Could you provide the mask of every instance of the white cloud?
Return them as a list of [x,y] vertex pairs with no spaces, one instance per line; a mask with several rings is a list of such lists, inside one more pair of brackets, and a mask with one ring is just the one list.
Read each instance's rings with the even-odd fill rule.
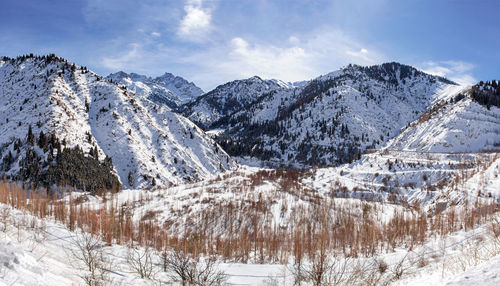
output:
[[300,39],[295,36],[290,36],[288,40],[290,44],[296,45],[300,43]]
[[234,48],[234,51],[237,52],[241,53],[245,53],[248,47],[248,43],[243,39],[239,37],[238,37],[231,39],[231,44]]
[[445,77],[456,82],[460,84],[469,85],[476,83],[477,80],[472,76],[471,72],[476,66],[468,62],[458,61],[442,61],[436,62],[432,61],[428,61],[423,64],[422,70],[427,73],[440,76]]
[[114,70],[122,70],[128,68],[129,68],[128,64],[133,61],[139,60],[140,56],[139,50],[141,46],[137,43],[133,43],[131,44],[130,45],[131,49],[123,55],[115,57],[104,57],[102,60],[102,65],[107,68]]
[[211,10],[202,7],[202,0],[188,0],[184,8],[186,14],[181,21],[177,31],[177,35],[183,39],[188,40],[195,41],[199,41],[203,40],[206,35],[210,32],[211,28]]
[[371,63],[369,64],[376,63],[371,60],[371,55],[369,55],[368,50],[364,48],[362,48],[358,51],[346,51],[346,54],[354,58],[363,61],[361,62]]
[[296,81],[310,79],[335,70],[350,63],[368,65],[380,63],[386,58],[368,45],[360,43],[340,31],[332,29],[322,29],[311,33],[291,36],[281,43],[274,44],[264,43],[241,37],[235,37],[211,48],[182,58],[182,64],[195,66],[197,71],[191,79],[206,89],[213,88],[215,84],[219,84],[226,81],[258,75],[264,78],[275,78],[287,81]]
[[148,75],[152,72],[155,74],[165,73],[163,64],[166,58],[170,56],[171,52],[170,50],[160,45],[156,46],[153,48],[146,43],[131,43],[126,46],[121,53],[110,53],[107,55],[100,58],[100,65],[108,69],[112,72],[115,72],[121,70],[125,71],[142,73]]
[[153,32],[152,31],[151,36],[156,37],[160,37],[161,35],[161,33],[157,32]]

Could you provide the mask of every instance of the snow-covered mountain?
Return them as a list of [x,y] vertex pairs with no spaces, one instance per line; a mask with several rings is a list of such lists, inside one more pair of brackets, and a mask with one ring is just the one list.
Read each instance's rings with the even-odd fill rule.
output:
[[[24,188],[15,195],[6,185],[0,186],[0,228],[5,239],[0,244],[0,262],[4,267],[0,284],[78,284],[87,270],[70,266],[82,264],[77,255],[70,255],[86,227],[72,219],[71,212],[87,218],[95,210],[101,224],[116,222],[116,227],[96,227],[99,236],[112,242],[97,241],[110,280],[124,285],[170,283],[173,276],[160,268],[166,256],[154,251],[154,279],[146,279],[134,270],[133,253],[146,253],[146,246],[159,244],[168,236],[165,253],[180,246],[207,259],[210,250],[227,262],[219,265],[228,272],[228,284],[273,284],[282,276],[282,285],[294,285],[296,276],[279,256],[289,255],[294,264],[299,253],[305,267],[315,262],[301,247],[318,247],[317,241],[327,241],[328,249],[347,259],[339,268],[342,273],[355,273],[360,285],[371,283],[376,272],[381,285],[419,285],[423,282],[446,283],[457,270],[452,264],[465,268],[472,256],[480,263],[498,254],[498,216],[492,214],[500,196],[500,153],[479,151],[500,148],[500,88],[496,81],[471,87],[459,86],[443,78],[428,75],[408,66],[392,63],[370,67],[351,66],[304,83],[290,84],[257,78],[229,83],[185,106],[184,111],[199,110],[189,115],[205,123],[230,152],[237,155],[249,155],[276,163],[304,165],[335,164],[358,159],[348,164],[303,170],[272,170],[243,166],[213,177],[235,165],[227,154],[196,125],[164,104],[113,82],[51,54],[44,57],[23,56],[16,59],[1,58],[0,65],[0,173],[14,176],[21,171],[30,151],[41,157],[41,167],[48,168],[55,161],[52,154],[57,148],[46,150],[46,136],[57,136],[69,149],[78,145],[89,156],[109,162],[125,187],[139,188],[101,197],[78,192],[61,193],[56,205],[48,208],[38,208],[23,201]],[[494,283],[498,258],[472,271],[474,281],[480,281],[482,272]],[[62,201],[68,203],[68,218],[51,214]],[[123,238],[122,226],[131,230],[133,246]],[[462,276],[455,283],[466,284],[469,276]],[[40,215],[36,209],[52,210]],[[159,188],[141,190],[156,184]],[[127,222],[121,223],[122,213]],[[368,149],[378,150],[361,154]]]
[[264,80],[257,76],[242,80],[237,80],[226,83],[217,87],[213,90],[201,96],[194,101],[182,107],[182,113],[200,126],[208,129],[213,123],[222,118],[228,116],[253,102],[265,94],[275,93],[279,90],[288,90],[292,88],[293,84],[288,83],[278,80]]
[[202,89],[198,87],[193,83],[188,81],[181,77],[166,73],[161,76],[154,78],[134,73],[128,74],[122,71],[107,76],[107,79],[125,86],[139,95],[143,96],[158,104],[165,104],[170,107],[175,109],[181,105],[192,101],[204,93]]
[[493,106],[489,108],[480,104],[469,97],[458,98],[458,96],[456,101],[447,102],[437,106],[423,115],[420,119],[413,123],[400,135],[388,144],[387,149],[398,150],[407,150],[423,152],[478,152],[482,150],[487,150],[498,149],[500,146],[500,108]]
[[[30,125],[36,137],[42,130],[44,134],[53,134],[69,147],[78,145],[86,154],[90,152],[93,156],[103,160],[106,156],[111,158],[114,169],[124,188],[137,188],[150,187],[154,185],[163,186],[196,180],[217,174],[232,167],[233,163],[229,156],[197,126],[181,115],[175,113],[167,106],[156,103],[144,97],[138,96],[124,87],[108,81],[83,67],[76,66],[54,55],[40,57],[25,56],[14,59],[4,57],[0,62],[0,155],[4,159],[10,152],[9,168],[2,171],[8,175],[16,175],[20,170],[20,162],[26,156],[19,144],[24,144]],[[50,160],[45,150],[34,147],[36,153],[44,158],[45,165],[50,165]]]
[[[239,98],[252,98],[251,103],[243,106],[238,110],[212,124],[211,128],[224,130],[218,137],[219,143],[231,154],[237,156],[252,156],[281,165],[328,165],[346,162],[357,157],[366,149],[376,149],[384,145],[387,140],[396,136],[411,122],[436,103],[450,98],[464,88],[446,79],[426,74],[412,67],[396,63],[388,63],[376,66],[366,67],[350,65],[342,69],[317,78],[299,87],[275,89],[271,92],[263,93],[239,94]],[[220,94],[219,98],[232,98]]]

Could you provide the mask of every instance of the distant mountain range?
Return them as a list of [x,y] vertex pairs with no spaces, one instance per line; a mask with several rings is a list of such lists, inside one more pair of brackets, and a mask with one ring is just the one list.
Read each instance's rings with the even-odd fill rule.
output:
[[181,77],[166,73],[159,77],[153,78],[133,73],[128,74],[121,71],[108,75],[106,78],[111,81],[125,86],[130,90],[141,96],[145,97],[158,104],[164,104],[174,109],[179,107],[181,105],[192,101],[204,93],[202,89],[198,87],[193,83],[188,81]]
[[[471,88],[459,85],[444,78],[427,74],[406,64],[390,63],[368,67],[352,65],[308,81],[293,84],[277,80],[264,80],[257,76],[225,83],[206,93],[193,83],[168,73],[156,78],[131,73],[117,72],[105,78],[54,55],[40,57],[22,56],[14,59],[3,57],[0,62],[0,138],[1,172],[16,178],[29,179],[48,171],[58,160],[52,145],[48,148],[28,144],[27,132],[31,128],[37,142],[41,133],[52,134],[68,147],[78,147],[85,154],[100,161],[112,160],[112,170],[124,188],[146,188],[190,182],[212,176],[236,166],[233,157],[239,160],[251,160],[281,168],[337,165],[355,160],[368,150],[382,149],[451,152],[465,152],[496,148],[500,145],[500,124],[496,81]],[[28,155],[37,158],[39,165],[33,166],[24,164]]]
[[351,161],[367,150],[380,148],[390,139],[399,135],[402,129],[439,101],[447,100],[464,88],[444,78],[426,74],[412,67],[396,63],[388,63],[379,66],[365,67],[350,65],[340,70],[319,77],[299,86],[280,84],[255,78],[227,83],[183,106],[183,114],[206,129],[218,129],[217,141],[232,155],[255,157],[276,166],[287,167],[291,166],[334,165]]

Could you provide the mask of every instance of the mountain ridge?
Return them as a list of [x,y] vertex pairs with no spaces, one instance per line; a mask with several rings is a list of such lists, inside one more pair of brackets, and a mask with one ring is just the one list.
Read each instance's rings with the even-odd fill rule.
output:
[[[354,159],[367,149],[380,148],[389,139],[398,135],[404,127],[437,102],[448,99],[462,88],[457,84],[444,78],[427,74],[412,67],[393,62],[369,67],[349,65],[342,69],[318,77],[299,87],[276,89],[266,93],[253,94],[254,100],[247,104],[240,104],[240,109],[218,119],[208,128],[224,130],[216,139],[232,156],[255,156],[265,161],[274,161],[273,165],[290,166],[333,165]],[[245,93],[238,96],[245,97]]]
[[147,98],[158,104],[164,104],[173,109],[177,109],[180,105],[185,104],[193,100],[202,95],[204,91],[193,83],[188,81],[181,77],[167,72],[155,78],[135,73],[126,73],[122,71],[110,74],[106,78],[124,86],[125,86],[130,90],[135,92],[139,95]]
[[[40,57],[36,56],[25,56],[14,59],[4,58],[0,62],[0,97],[2,101],[0,119],[0,125],[2,132],[0,155],[4,158],[9,152],[13,154],[14,162],[9,170],[2,171],[14,177],[20,169],[20,162],[25,156],[25,150],[16,150],[14,146],[18,139],[25,143],[28,126],[33,127],[33,133],[37,135],[42,131],[46,134],[55,134],[60,140],[64,140],[70,148],[79,146],[85,154],[97,153],[96,157],[102,160],[107,156],[112,158],[114,170],[125,188],[148,188],[183,183],[209,177],[234,167],[233,161],[220,147],[192,122],[163,105],[159,105],[145,98],[138,97],[124,87],[111,82],[83,67],[78,66],[54,55]],[[36,156],[47,159],[47,154],[36,148]]]

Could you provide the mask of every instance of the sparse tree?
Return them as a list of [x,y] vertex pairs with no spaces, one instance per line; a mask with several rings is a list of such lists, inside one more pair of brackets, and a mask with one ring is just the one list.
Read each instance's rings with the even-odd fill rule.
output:
[[110,262],[104,255],[102,247],[102,242],[99,237],[87,232],[77,232],[73,238],[71,247],[69,251],[73,257],[80,263],[79,267],[84,273],[80,276],[84,281],[87,286],[97,286],[106,285],[109,281],[109,276]]
[[218,269],[218,264],[215,257],[208,257],[201,261],[180,250],[178,251],[174,251],[168,254],[164,259],[167,270],[168,270],[173,281],[179,282],[184,286],[190,285],[203,286],[215,286],[224,285],[227,279],[227,275]]
[[153,260],[154,251],[151,247],[147,246],[143,248],[136,248],[132,247],[128,248],[126,260],[132,272],[136,273],[138,275],[143,279],[153,279],[155,274]]
[[134,185],[134,177],[132,171],[130,171],[128,175],[128,182],[129,186],[133,187]]
[[30,123],[28,130],[27,136],[27,140],[28,144],[30,144],[32,146],[34,145],[35,137],[33,133],[31,124]]

